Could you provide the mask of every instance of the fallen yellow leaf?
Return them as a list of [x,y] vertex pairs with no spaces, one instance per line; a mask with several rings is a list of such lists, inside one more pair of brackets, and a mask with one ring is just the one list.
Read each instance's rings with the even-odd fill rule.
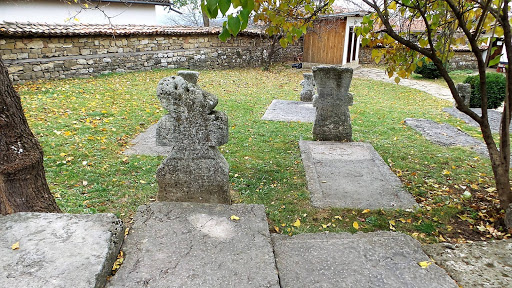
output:
[[359,229],[359,225],[357,221],[355,221],[353,222],[353,226],[357,231]]
[[11,246],[12,251],[13,250],[18,250],[20,247],[19,241],[15,243]]
[[418,265],[423,268],[426,268],[435,262],[433,261],[421,261],[423,262],[418,262]]
[[366,209],[362,211],[363,214],[371,212],[370,211],[370,209]]
[[237,216],[235,215],[233,215],[229,218],[233,221],[237,221],[241,219]]
[[444,175],[448,175],[452,173],[451,172],[447,170],[443,170],[442,174]]
[[389,229],[394,231],[395,230],[396,222],[393,220],[389,220]]
[[295,227],[300,227],[301,224],[300,219],[298,219],[291,225]]

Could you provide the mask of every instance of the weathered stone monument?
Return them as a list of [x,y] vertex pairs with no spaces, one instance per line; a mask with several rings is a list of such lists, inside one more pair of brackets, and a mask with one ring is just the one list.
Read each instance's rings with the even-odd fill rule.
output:
[[344,68],[340,66],[325,66],[316,66],[312,68],[314,80],[316,84],[318,94],[313,97],[313,106],[316,107],[316,117],[313,129],[313,136],[314,140],[327,141],[337,141],[352,142],[352,130],[350,118],[349,108],[353,103],[353,95],[348,92],[351,83],[353,72],[352,68]]
[[304,102],[310,102],[314,99],[313,98],[315,87],[315,83],[313,79],[313,74],[311,73],[303,73],[304,80],[301,81],[300,84],[303,88],[300,94],[300,100]]
[[[456,88],[459,94],[459,95],[463,100],[464,104],[468,107],[470,106],[471,88],[471,85],[467,83],[460,83],[456,85]],[[457,106],[456,102],[454,102],[454,106],[456,107]]]
[[159,187],[158,196],[158,201],[218,203],[230,203],[229,188],[228,163],[220,152],[217,147],[228,142],[228,119],[225,113],[214,110],[218,102],[217,97],[210,93],[203,91],[197,84],[199,72],[187,71],[180,71],[178,75],[162,79],[159,83],[157,89],[157,95],[162,105],[168,112],[158,122],[156,134],[157,145],[171,147],[170,153],[157,170],[157,179]]

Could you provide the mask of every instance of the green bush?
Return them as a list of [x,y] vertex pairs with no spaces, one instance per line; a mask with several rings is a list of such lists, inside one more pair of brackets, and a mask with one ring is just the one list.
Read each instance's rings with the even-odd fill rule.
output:
[[422,77],[429,79],[436,79],[441,77],[441,75],[437,68],[433,62],[427,62],[424,57],[421,61],[423,63],[421,67],[417,66],[414,72],[414,73],[422,75]]
[[[504,100],[505,99],[506,79],[504,75],[496,73],[486,73],[486,79],[488,99],[488,108],[493,109],[500,107]],[[480,108],[481,106],[480,83],[480,79],[478,74],[473,76],[468,76],[464,81],[464,83],[468,83],[471,85],[471,89],[470,108]]]

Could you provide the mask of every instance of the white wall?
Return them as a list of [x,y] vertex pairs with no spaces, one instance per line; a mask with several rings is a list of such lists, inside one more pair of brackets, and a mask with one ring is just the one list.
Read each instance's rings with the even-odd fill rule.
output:
[[76,17],[78,21],[71,19],[68,23],[65,19],[73,18],[80,9],[78,5],[74,4],[70,5],[59,0],[20,0],[18,1],[0,1],[0,21],[15,22],[48,23],[54,24],[77,23],[109,24],[109,22],[105,14],[109,16],[112,24],[141,24],[152,25],[157,24],[154,5],[149,5],[133,4],[129,7],[122,3],[107,3],[101,4],[103,12],[97,9],[84,10]]

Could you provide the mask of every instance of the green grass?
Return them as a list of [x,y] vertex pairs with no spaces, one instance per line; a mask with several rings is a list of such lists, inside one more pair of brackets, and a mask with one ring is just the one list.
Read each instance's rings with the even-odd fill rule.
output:
[[[468,70],[456,70],[449,72],[449,76],[451,77],[455,84],[462,83],[467,77],[471,75],[475,75],[476,73],[475,71],[467,69]],[[410,78],[416,80],[432,82],[445,87],[448,87],[444,79],[440,78],[436,79],[431,79],[423,78],[421,75],[417,74],[412,74]]]
[[[402,123],[406,117],[426,118],[456,126],[479,138],[479,131],[442,112],[442,108],[451,104],[419,91],[396,85],[367,80],[353,79],[351,90],[355,95],[351,111],[354,141],[370,142],[414,196],[420,205],[418,209],[406,211],[331,209],[318,209],[311,206],[298,145],[299,139],[311,139],[312,123],[261,121],[261,117],[273,99],[299,100],[302,71],[275,67],[269,72],[254,69],[211,71],[201,71],[199,82],[202,88],[219,96],[218,110],[226,112],[229,117],[230,142],[220,148],[230,165],[230,180],[235,202],[264,204],[272,231],[280,233],[295,233],[329,231],[359,231],[394,230],[409,233],[423,242],[458,241],[488,236],[476,226],[488,224],[501,229],[492,215],[478,216],[478,206],[483,202],[487,210],[495,206],[489,198],[494,198],[489,161],[467,149],[442,147],[431,143]],[[138,206],[155,200],[157,191],[155,172],[163,157],[127,156],[122,154],[130,140],[156,122],[164,113],[155,95],[156,85],[161,78],[177,74],[175,70],[156,71],[110,75],[87,79],[76,79],[29,83],[18,87],[30,125],[43,146],[47,176],[50,187],[63,211],[71,213],[112,212],[128,222]],[[461,196],[465,189],[483,197],[464,202]]]

